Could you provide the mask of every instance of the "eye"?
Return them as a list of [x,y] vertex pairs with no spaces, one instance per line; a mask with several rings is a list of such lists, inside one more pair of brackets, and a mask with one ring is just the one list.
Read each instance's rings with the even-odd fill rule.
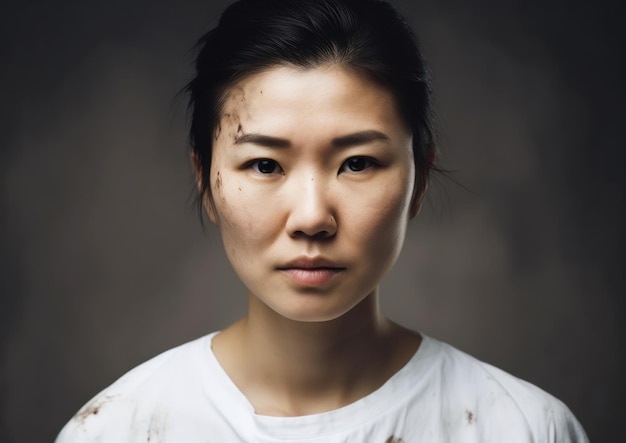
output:
[[257,159],[248,164],[254,170],[262,174],[271,174],[275,173],[282,172],[282,170],[276,161],[269,159]]
[[375,164],[373,160],[367,157],[360,156],[356,156],[348,159],[344,162],[340,169],[339,173],[346,172],[360,172],[371,167]]

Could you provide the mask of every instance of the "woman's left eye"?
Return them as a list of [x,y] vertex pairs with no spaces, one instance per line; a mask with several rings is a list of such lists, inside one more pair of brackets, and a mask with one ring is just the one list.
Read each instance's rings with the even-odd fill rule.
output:
[[340,173],[343,172],[360,172],[371,167],[375,164],[373,160],[367,157],[358,156],[352,157],[346,160],[343,164],[340,169]]

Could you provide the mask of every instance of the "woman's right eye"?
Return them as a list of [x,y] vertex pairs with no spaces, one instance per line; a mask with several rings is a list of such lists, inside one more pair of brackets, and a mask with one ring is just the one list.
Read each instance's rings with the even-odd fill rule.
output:
[[276,161],[269,159],[257,159],[248,164],[254,170],[262,174],[271,174],[275,173],[282,172],[282,170]]

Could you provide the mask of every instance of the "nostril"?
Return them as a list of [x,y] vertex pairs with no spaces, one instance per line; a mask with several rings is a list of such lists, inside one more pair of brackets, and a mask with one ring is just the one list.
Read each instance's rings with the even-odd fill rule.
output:
[[335,236],[337,228],[337,221],[329,198],[318,190],[309,197],[300,195],[289,209],[285,227],[291,237],[296,237],[312,239],[323,239]]
[[320,239],[326,238],[331,236],[330,232],[328,231],[322,231],[315,234],[314,237]]
[[332,237],[334,234],[329,231],[325,230],[319,231],[314,233],[310,233],[303,231],[300,230],[293,233],[294,238],[295,237],[306,237],[314,239],[321,240]]

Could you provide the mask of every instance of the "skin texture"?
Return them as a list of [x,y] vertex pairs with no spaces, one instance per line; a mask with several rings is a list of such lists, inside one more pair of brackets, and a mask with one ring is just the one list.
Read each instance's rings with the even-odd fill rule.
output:
[[249,312],[245,318],[216,336],[213,347],[219,362],[259,413],[270,415],[300,415],[324,411],[345,405],[373,391],[405,364],[419,345],[420,336],[391,323],[381,315],[378,305],[378,284],[400,254],[412,208],[419,207],[422,195],[414,194],[415,172],[412,149],[412,136],[399,114],[392,94],[375,83],[335,64],[307,70],[293,67],[278,67],[244,78],[228,90],[220,122],[215,130],[211,175],[211,203],[206,205],[210,219],[218,226],[228,258],[249,292]]

